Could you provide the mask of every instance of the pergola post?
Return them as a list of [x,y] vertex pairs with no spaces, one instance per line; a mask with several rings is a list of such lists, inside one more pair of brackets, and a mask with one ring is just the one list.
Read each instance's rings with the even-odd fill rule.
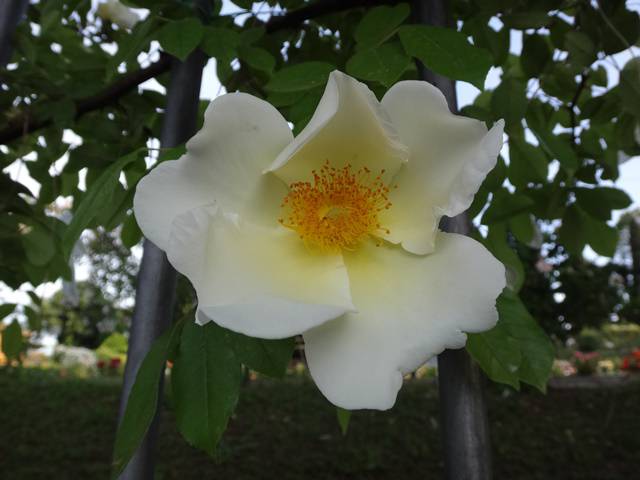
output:
[[[140,365],[155,340],[171,325],[175,300],[176,272],[168,262],[165,253],[150,241],[145,239],[143,247],[144,251],[137,281],[135,307],[130,332],[127,361],[120,401],[119,422],[121,422],[130,392]],[[167,95],[167,103],[161,137],[161,147],[174,147],[186,141],[195,132],[202,74],[206,58],[200,51],[194,51],[184,62],[174,61],[171,71],[171,77]],[[158,408],[154,419],[141,445],[119,478],[121,480],[152,480],[154,475],[154,457],[161,402],[158,402]],[[161,392],[163,387],[162,380],[160,386]]]
[[28,6],[28,0],[2,0],[0,3],[0,68],[10,61],[12,50],[12,44],[11,39],[19,22],[25,14]]
[[[445,479],[450,480],[488,480],[492,478],[491,457],[491,447],[487,412],[484,395],[484,376],[465,350],[446,350],[438,356],[438,376],[441,424],[445,469]],[[414,0],[413,5],[414,20],[422,24],[445,27],[450,26],[446,0]],[[438,87],[445,96],[452,112],[457,112],[457,101],[454,81],[432,72],[420,65],[419,70],[421,78]],[[470,233],[470,221],[465,213],[453,218],[444,218],[440,226],[443,231],[465,234]]]

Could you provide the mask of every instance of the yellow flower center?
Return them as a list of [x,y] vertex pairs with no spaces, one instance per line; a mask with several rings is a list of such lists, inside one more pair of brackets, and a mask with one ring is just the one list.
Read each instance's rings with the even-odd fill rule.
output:
[[282,225],[297,232],[305,243],[318,247],[324,251],[339,251],[343,249],[351,250],[369,235],[378,236],[389,231],[381,226],[378,219],[379,212],[391,207],[388,197],[389,189],[382,180],[383,171],[373,179],[369,169],[365,167],[353,173],[351,165],[338,169],[330,166],[328,160],[319,171],[313,170],[313,182],[297,182],[290,185],[290,191],[284,199],[282,206],[287,216],[278,220]]

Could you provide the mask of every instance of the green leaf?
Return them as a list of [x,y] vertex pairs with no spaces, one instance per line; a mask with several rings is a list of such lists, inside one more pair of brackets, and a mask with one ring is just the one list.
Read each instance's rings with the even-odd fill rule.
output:
[[524,267],[519,257],[508,241],[508,237],[505,223],[498,223],[490,226],[489,231],[486,238],[478,237],[475,238],[484,244],[487,248],[498,260],[504,264],[507,270],[507,281],[508,287],[515,291],[519,291],[523,285],[525,276]]
[[380,83],[387,87],[393,85],[409,66],[412,60],[403,51],[401,45],[397,42],[383,44],[378,48],[360,51],[350,58],[346,65],[346,72],[355,77],[367,81],[375,81]]
[[410,13],[409,5],[404,3],[393,6],[381,6],[370,9],[363,17],[354,32],[354,38],[358,44],[358,48],[368,48],[378,46],[394,34],[396,30],[408,17]]
[[544,331],[530,314],[516,293],[505,289],[496,302],[500,320],[506,328],[510,336],[518,341],[522,359],[518,371],[520,380],[533,386],[544,392],[551,372],[555,352],[553,345]]
[[534,205],[534,201],[526,195],[519,193],[511,193],[504,189],[496,192],[490,206],[483,215],[482,222],[486,224],[498,223],[528,210]]
[[587,34],[577,31],[571,31],[566,34],[565,47],[568,50],[570,63],[581,67],[589,67],[596,59],[597,51],[595,46]]
[[186,18],[184,19],[170,22],[160,29],[158,33],[158,40],[165,51],[184,61],[187,57],[198,45],[203,38],[204,30],[200,21],[194,18]]
[[174,395],[176,419],[179,430],[190,444],[205,451],[210,455],[214,454],[218,442],[237,403],[242,376],[241,366],[233,350],[226,342],[224,330],[212,321],[201,327],[194,322],[187,322],[183,331],[178,355],[175,359],[172,371],[172,390]]
[[238,32],[227,28],[209,27],[204,27],[204,35],[201,46],[202,50],[209,56],[214,57],[220,61],[231,61],[237,54],[237,49],[240,44],[240,36]]
[[273,340],[269,340],[251,337],[230,331],[225,329],[226,342],[230,345],[239,361],[246,366],[260,373],[274,377],[282,377],[286,373],[286,369],[291,359],[296,340],[293,337],[284,339]]
[[466,349],[473,358],[492,381],[509,385],[516,389],[520,388],[518,369],[522,359],[519,343],[509,335],[508,330],[503,322],[499,321],[494,328],[486,332],[468,334]]
[[346,436],[348,429],[352,413],[350,410],[347,410],[340,407],[336,407],[336,412],[337,418],[342,434]]
[[586,243],[590,245],[597,254],[610,257],[614,255],[618,240],[618,233],[616,229],[610,226],[604,221],[593,217],[586,213],[578,205],[574,204],[567,208],[562,220],[562,224],[559,231],[559,237],[560,241],[567,249],[571,253],[580,255]]
[[4,319],[6,317],[11,314],[15,310],[16,304],[10,303],[6,303],[1,305],[0,306],[0,320]]
[[117,67],[122,63],[130,60],[136,57],[149,42],[151,38],[150,34],[156,25],[155,17],[151,14],[147,19],[135,25],[132,32],[125,37],[118,45],[118,50],[114,56],[110,57],[107,63],[107,79],[110,79],[113,75],[117,74]]
[[257,70],[263,71],[270,74],[274,69],[276,64],[275,58],[265,49],[251,46],[241,46],[238,50],[239,58],[245,62],[251,67]]
[[506,77],[495,90],[491,98],[491,108],[496,118],[504,118],[507,128],[520,126],[527,110],[528,102],[526,95],[526,84],[512,77]]
[[622,108],[628,111],[638,119],[640,119],[640,58],[632,58],[624,66],[620,75],[619,94],[621,101]]
[[38,223],[33,222],[28,233],[22,236],[22,241],[28,261],[34,265],[39,266],[43,266],[49,263],[53,258],[56,252],[57,237],[50,229]]
[[623,191],[612,187],[602,187],[592,188],[580,187],[574,189],[578,205],[584,210],[595,217],[605,221],[611,219],[611,210],[617,210],[626,208],[631,205],[632,201],[630,197]]
[[527,77],[536,77],[543,72],[548,63],[552,58],[552,51],[549,42],[548,37],[536,34],[525,35],[523,41],[523,48],[520,57],[520,63],[523,71]]
[[548,170],[548,165],[547,158],[541,149],[530,144],[525,141],[512,136],[509,141],[509,155],[510,161],[508,169],[508,173],[509,179],[513,185],[520,189],[525,187],[531,182],[538,183],[542,183],[546,181]]
[[64,233],[63,240],[63,249],[65,257],[68,258],[77,240],[83,231],[111,200],[119,180],[119,176],[122,169],[139,158],[139,151],[135,151],[121,158],[106,169],[99,177],[88,189],[82,200],[75,210],[72,220]]
[[276,72],[273,76],[271,80],[266,86],[267,89],[274,92],[293,92],[309,90],[326,84],[330,72],[334,70],[335,66],[327,62],[313,61],[308,62],[304,62],[291,66],[286,67]]
[[509,228],[516,238],[522,243],[527,244],[533,240],[535,233],[535,224],[532,216],[528,213],[525,213],[509,218]]
[[2,340],[2,350],[8,359],[18,359],[24,347],[23,343],[22,330],[17,319],[14,319],[2,332],[1,338]]
[[484,81],[492,62],[491,54],[485,50],[474,46],[469,43],[465,35],[454,30],[445,28],[415,25],[401,27],[399,33],[402,44],[408,54],[419,59],[427,68],[435,72],[453,79],[470,82],[481,90],[484,89]]
[[537,11],[530,10],[523,12],[517,12],[504,15],[500,18],[508,28],[522,30],[533,28],[541,28],[546,26],[552,22],[546,11]]
[[127,216],[127,217],[123,223],[122,228],[120,233],[120,237],[123,245],[130,249],[140,241],[142,237],[142,233],[139,227],[135,218],[135,215],[132,214]]
[[32,308],[28,306],[25,306],[24,309],[25,316],[27,317],[27,322],[29,330],[37,332],[42,329],[42,320],[41,315]]
[[576,153],[573,149],[567,138],[556,135],[548,131],[532,128],[532,130],[543,148],[560,163],[567,172],[572,173],[579,167],[579,159]]
[[114,456],[112,466],[112,479],[117,479],[128,463],[143,439],[154,417],[159,397],[159,382],[165,370],[166,361],[171,352],[177,345],[183,325],[183,321],[179,321],[155,341],[139,367],[134,384],[129,395],[125,411],[117,432],[114,448]]

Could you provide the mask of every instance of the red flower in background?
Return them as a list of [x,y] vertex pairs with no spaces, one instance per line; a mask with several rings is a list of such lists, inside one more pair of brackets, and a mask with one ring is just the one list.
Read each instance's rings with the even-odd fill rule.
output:
[[99,369],[103,369],[106,365],[105,361],[103,360],[99,360],[97,363],[98,370]]
[[115,358],[111,358],[109,364],[109,368],[114,370],[119,368],[121,364],[121,359],[117,357],[113,357]]

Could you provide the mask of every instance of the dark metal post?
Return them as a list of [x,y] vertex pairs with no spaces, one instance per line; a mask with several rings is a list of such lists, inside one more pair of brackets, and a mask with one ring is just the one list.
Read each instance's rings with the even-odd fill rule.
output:
[[[492,478],[491,459],[491,449],[487,411],[484,396],[484,377],[478,367],[471,359],[465,349],[447,350],[438,356],[438,376],[443,446],[445,465],[445,479],[450,480],[488,480]],[[449,26],[449,19],[445,0],[413,0],[414,19],[420,23],[438,26]],[[452,111],[457,112],[457,102],[455,88],[455,82],[419,66],[421,77],[436,86],[443,92]],[[440,225],[442,230],[455,233],[468,234],[470,230],[470,221],[464,213],[454,218],[444,218]]]
[[[132,386],[141,363],[156,338],[164,332],[171,324],[175,298],[176,272],[168,262],[165,253],[149,240],[145,240],[142,261],[137,281],[136,302],[130,333],[127,362],[120,402],[119,422],[121,421]],[[174,61],[167,96],[167,104],[161,137],[161,147],[176,146],[186,141],[195,131],[202,73],[206,58],[201,52],[195,51],[183,62]],[[159,402],[156,415],[141,445],[120,477],[119,480],[152,480],[154,473],[154,456],[160,408]]]
[[0,3],[0,68],[10,61],[13,46],[11,40],[17,25],[25,14],[28,4],[28,0],[2,0]]

